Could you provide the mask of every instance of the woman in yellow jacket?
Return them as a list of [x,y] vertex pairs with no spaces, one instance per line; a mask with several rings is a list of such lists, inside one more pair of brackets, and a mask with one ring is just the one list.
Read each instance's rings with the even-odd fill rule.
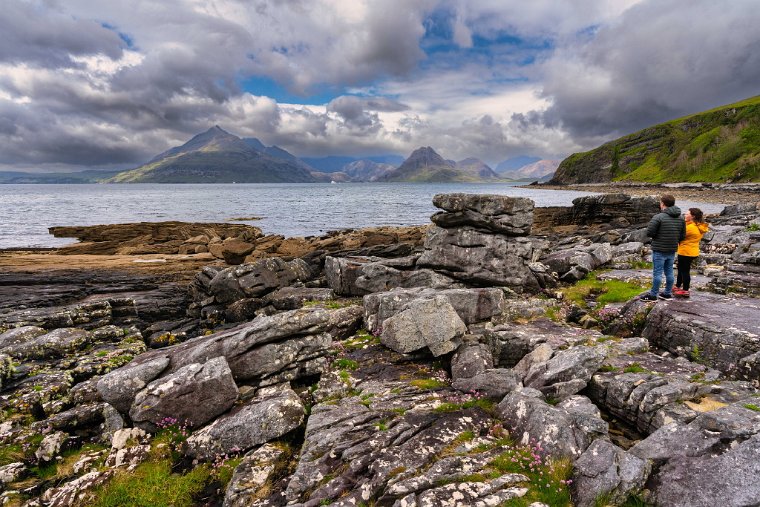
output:
[[673,291],[673,295],[679,297],[689,297],[690,277],[690,270],[692,262],[699,256],[699,247],[702,237],[709,229],[708,224],[703,221],[703,212],[697,208],[689,208],[684,217],[686,224],[686,235],[684,240],[680,242],[677,251],[678,257],[676,285]]

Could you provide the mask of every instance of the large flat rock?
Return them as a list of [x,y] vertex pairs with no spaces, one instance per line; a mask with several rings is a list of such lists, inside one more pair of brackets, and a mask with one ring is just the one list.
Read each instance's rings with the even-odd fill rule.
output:
[[643,335],[654,345],[665,349],[673,353],[713,367],[723,372],[730,377],[756,380],[760,379],[760,370],[757,366],[757,356],[747,361],[742,360],[758,353],[760,349],[760,300],[754,298],[720,295],[696,292],[688,299],[679,299],[658,302],[648,315]]

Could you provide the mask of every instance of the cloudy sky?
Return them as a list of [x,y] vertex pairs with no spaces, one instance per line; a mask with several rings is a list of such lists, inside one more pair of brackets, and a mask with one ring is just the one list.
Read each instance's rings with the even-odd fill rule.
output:
[[240,137],[254,137],[300,156],[398,154],[406,156],[417,147],[431,145],[448,159],[476,156],[492,164],[522,154],[556,159],[661,121],[760,94],[760,10],[757,0],[530,0],[144,0],[122,1],[78,0],[6,0],[0,11],[0,170],[72,170],[130,168],[216,124]]

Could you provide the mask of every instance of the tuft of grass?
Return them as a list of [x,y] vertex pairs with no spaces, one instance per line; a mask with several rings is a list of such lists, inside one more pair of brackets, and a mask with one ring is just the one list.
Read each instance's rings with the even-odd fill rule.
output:
[[743,404],[744,408],[758,412],[760,412],[760,406],[753,404],[748,404]]
[[0,466],[8,465],[8,464],[21,461],[25,458],[25,454],[23,448],[21,444],[5,444],[0,446]]
[[756,223],[751,223],[746,229],[747,231],[752,232],[760,231],[760,224]]
[[651,373],[651,371],[643,367],[638,363],[634,362],[623,369],[624,374],[625,373]]
[[619,370],[618,368],[612,365],[607,364],[603,364],[598,370],[600,372],[615,372]]
[[355,371],[358,367],[358,363],[353,360],[341,358],[334,361],[333,364],[336,368],[343,370],[348,370]]
[[194,497],[200,493],[211,479],[211,473],[208,464],[197,466],[185,474],[172,473],[171,460],[163,460],[155,462],[146,462],[140,465],[131,473],[120,472],[111,481],[95,490],[95,498],[88,504],[92,507],[119,507],[127,505],[134,507],[190,507],[195,505]]
[[426,379],[417,379],[410,381],[410,385],[418,388],[424,390],[430,390],[444,387],[448,387],[446,383],[440,380],[433,378]]

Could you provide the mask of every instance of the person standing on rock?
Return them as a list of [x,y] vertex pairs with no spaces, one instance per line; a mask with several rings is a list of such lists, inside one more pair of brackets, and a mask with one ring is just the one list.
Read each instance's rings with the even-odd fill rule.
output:
[[690,295],[689,291],[691,278],[690,277],[690,270],[692,263],[699,255],[699,250],[700,242],[704,234],[708,231],[709,227],[703,218],[703,212],[697,208],[689,208],[684,217],[686,225],[686,232],[685,239],[679,243],[677,253],[677,277],[673,295],[688,298]]
[[[686,228],[685,221],[681,214],[681,210],[675,204],[675,196],[668,194],[663,194],[660,199],[660,206],[661,212],[654,216],[647,226],[646,233],[652,240],[651,246],[653,254],[653,283],[650,291],[642,295],[640,299],[650,301],[661,299],[668,300],[672,299],[672,290],[674,283],[673,265],[679,243],[686,238]],[[665,289],[658,293],[664,272],[666,282]]]

